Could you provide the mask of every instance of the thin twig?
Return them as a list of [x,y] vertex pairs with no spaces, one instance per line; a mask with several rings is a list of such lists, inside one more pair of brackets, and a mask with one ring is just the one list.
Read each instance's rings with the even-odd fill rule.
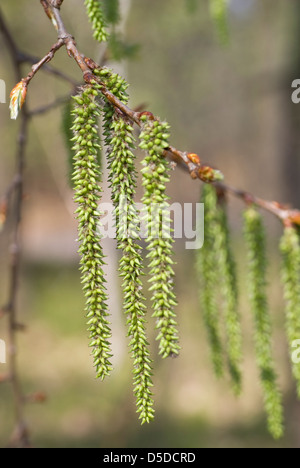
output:
[[[11,196],[15,195],[13,238],[11,249],[10,284],[8,304],[5,309],[9,315],[9,378],[13,388],[16,418],[16,430],[12,440],[12,445],[30,446],[28,432],[24,417],[24,406],[26,399],[23,394],[18,373],[16,351],[17,347],[16,332],[20,327],[17,318],[17,300],[19,288],[19,279],[21,251],[20,233],[23,198],[23,181],[27,135],[29,120],[30,116],[43,113],[60,104],[63,99],[59,99],[53,103],[30,112],[25,105],[21,113],[21,120],[16,157],[17,165],[16,175],[3,200],[7,203]],[[42,67],[51,73],[69,81],[72,85],[76,85],[75,81],[61,72],[46,64],[53,59],[55,53],[64,45],[69,56],[75,59],[83,74],[84,82],[89,83],[96,81],[100,84],[103,96],[117,109],[139,126],[142,126],[142,119],[145,114],[152,120],[158,120],[149,112],[138,112],[131,109],[118,99],[93,72],[94,67],[100,68],[99,66],[79,52],[74,38],[67,30],[61,17],[60,10],[64,0],[40,0],[46,13],[52,22],[58,33],[58,40],[46,55],[40,60],[21,52],[16,45],[13,37],[8,29],[0,10],[0,28],[5,38],[15,71],[16,79],[21,81],[21,64],[25,62],[33,63],[32,70],[23,81],[27,85]],[[300,225],[300,211],[289,208],[276,202],[269,202],[242,190],[236,189],[224,183],[213,183],[219,191],[237,197],[247,204],[253,203],[278,217],[285,224],[293,223]],[[170,145],[165,152],[165,156],[185,167],[193,179],[199,179],[205,182],[213,182],[218,171],[207,165],[202,164],[200,157],[196,154],[181,151]]]
[[[68,54],[73,57],[82,71],[85,82],[90,83],[96,81],[101,85],[101,92],[111,104],[129,118],[133,122],[140,126],[142,125],[141,118],[146,113],[150,119],[156,120],[152,113],[148,112],[136,112],[132,110],[118,99],[115,95],[108,90],[103,82],[91,72],[95,69],[100,67],[92,60],[82,55],[77,48],[76,43],[73,37],[66,29],[61,16],[60,9],[55,7],[54,2],[50,2],[46,0],[41,0],[46,12],[53,22],[53,17],[58,33],[58,38],[63,38]],[[273,214],[285,224],[290,223],[300,225],[300,211],[280,204],[276,202],[269,202],[247,192],[236,189],[224,183],[216,182],[213,184],[220,190],[241,199],[246,203],[253,203],[265,210]],[[165,156],[187,168],[190,174],[193,179],[199,179],[205,182],[213,182],[215,177],[221,174],[215,169],[207,165],[203,165],[198,154],[183,152],[171,146],[165,152]]]
[[[99,65],[79,52],[74,38],[67,30],[61,16],[60,9],[54,7],[46,0],[40,0],[43,6],[47,15],[51,20],[58,32],[58,38],[63,40],[69,56],[73,57],[76,62],[82,71],[84,80],[88,83],[96,81],[101,85],[101,92],[111,104],[138,125],[141,126],[142,122],[141,118],[144,114],[148,114],[149,118],[156,119],[151,112],[136,112],[132,110],[117,98],[112,92],[108,90],[104,83],[92,73],[93,69],[99,68]],[[220,175],[219,171],[215,170],[209,166],[202,165],[199,156],[192,154],[193,159],[189,159],[189,153],[178,150],[171,146],[167,150],[166,154],[169,153],[173,154],[175,158],[179,158],[186,164],[193,179],[198,178],[205,182],[216,180],[216,176]]]
[[13,237],[10,249],[11,256],[9,296],[7,307],[6,309],[9,317],[9,371],[14,397],[16,425],[11,441],[12,446],[30,447],[29,435],[24,415],[24,410],[25,398],[22,389],[18,372],[17,357],[17,332],[19,328],[17,317],[17,300],[19,289],[21,250],[20,233],[23,203],[23,180],[25,161],[25,151],[26,147],[29,118],[25,106],[21,112],[21,123],[18,138],[18,144],[16,158],[17,164],[16,175],[18,182],[15,188],[15,199],[14,218]]
[[53,7],[58,8],[60,8],[64,0],[50,0]]
[[18,175],[15,175],[11,183],[7,189],[5,193],[0,200],[0,233],[1,233],[3,229],[6,222],[8,209],[8,206],[13,194],[14,194],[16,187],[19,183],[19,179]]
[[57,99],[53,102],[51,103],[32,110],[29,113],[30,117],[32,117],[38,115],[44,114],[55,108],[60,106],[61,105],[66,103],[71,98],[72,94],[68,94],[65,96],[61,97]]
[[214,184],[219,191],[233,196],[242,200],[246,204],[252,204],[256,205],[266,211],[271,213],[281,220],[285,225],[290,223],[300,225],[300,211],[281,204],[275,201],[271,201],[265,200],[243,190],[239,190],[226,184],[220,183]]
[[[17,359],[17,331],[19,330],[17,304],[19,288],[21,249],[20,233],[23,203],[23,181],[25,161],[25,154],[29,119],[26,104],[21,111],[21,118],[20,129],[18,134],[16,154],[16,172],[11,186],[5,196],[9,198],[14,194],[13,226],[12,241],[10,248],[10,276],[8,300],[5,311],[8,315],[8,348],[9,352],[8,363],[8,368],[9,380],[11,384],[14,398],[15,420],[15,429],[10,442],[10,446],[17,447],[30,447],[29,435],[24,415],[24,410],[25,398],[22,389],[18,370]],[[5,38],[14,68],[17,82],[21,79],[21,66],[17,47],[0,11],[0,28]]]
[[23,79],[24,84],[27,86],[35,75],[41,68],[41,67],[47,63],[52,60],[56,52],[64,45],[64,41],[62,39],[58,39],[58,41],[52,46],[50,50],[39,62],[34,64],[31,71],[27,76],[27,77]]
[[[78,85],[77,81],[63,72],[48,64],[44,64],[42,68],[42,70],[46,72],[62,79],[63,80],[68,82],[75,87]],[[25,63],[34,64],[38,62],[39,58],[35,56],[25,53],[21,52],[19,53],[20,61],[21,63]]]
[[14,57],[13,62],[14,69],[15,73],[15,76],[20,76],[20,70],[19,66],[20,64],[18,54],[18,50],[13,37],[8,28],[5,21],[1,11],[1,8],[0,10],[0,30],[2,33],[6,42],[9,53],[11,57]]

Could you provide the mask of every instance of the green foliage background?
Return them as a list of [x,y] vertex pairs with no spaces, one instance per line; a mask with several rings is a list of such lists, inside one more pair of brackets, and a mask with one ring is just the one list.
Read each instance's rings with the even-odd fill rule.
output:
[[[193,252],[185,251],[181,242],[176,242],[176,287],[179,301],[178,316],[182,349],[179,359],[154,362],[157,369],[155,380],[156,420],[142,430],[136,417],[131,385],[131,365],[126,346],[124,320],[114,316],[113,327],[115,358],[113,376],[104,383],[95,381],[87,340],[77,253],[76,226],[67,178],[68,168],[63,138],[59,133],[60,109],[34,121],[31,128],[27,167],[26,199],[23,230],[24,236],[23,279],[19,306],[28,329],[20,338],[20,370],[28,392],[39,390],[48,393],[48,402],[27,407],[35,445],[46,447],[166,447],[244,447],[259,446],[263,447],[296,446],[299,438],[298,408],[288,365],[288,352],[282,331],[284,326],[282,290],[279,282],[278,223],[266,216],[270,261],[268,290],[274,327],[274,356],[280,372],[280,385],[284,392],[287,429],[285,438],[279,442],[273,442],[267,432],[253,349],[253,326],[247,295],[245,247],[241,241],[242,219],[239,202],[233,202],[230,212],[230,224],[234,234],[233,243],[241,289],[240,308],[242,316],[245,362],[244,394],[238,401],[229,391],[230,384],[217,382],[212,373],[207,342],[199,309]],[[289,175],[283,170],[291,125],[290,70],[296,61],[293,47],[297,25],[296,7],[293,2],[266,0],[258,2],[254,11],[244,17],[230,16],[231,39],[228,48],[222,49],[212,25],[207,2],[200,2],[197,9],[190,0],[192,15],[181,0],[132,0],[132,9],[126,28],[129,43],[141,43],[137,58],[125,66],[133,106],[142,104],[172,124],[171,141],[180,148],[197,152],[224,172],[228,182],[249,189],[264,197],[294,202]],[[22,48],[42,57],[54,40],[54,32],[41,9],[24,0],[2,0],[1,5]],[[65,2],[63,16],[83,52],[97,59],[101,51],[92,36],[82,1]],[[14,141],[17,128],[8,118],[8,108],[0,105],[0,187],[3,192],[14,170]],[[32,86],[28,97],[30,106],[39,106],[68,91],[68,86],[40,72]],[[199,185],[177,170],[171,174],[170,191],[172,201],[195,202],[199,197]],[[4,446],[12,426],[10,396],[6,386],[0,386],[0,445]],[[0,239],[0,303],[6,297],[9,225]],[[1,48],[0,73],[10,89],[15,85],[12,70],[6,50]],[[81,80],[75,65],[61,51],[52,63]],[[0,336],[5,338],[5,321],[0,321]],[[152,347],[156,350],[155,336],[151,336]]]

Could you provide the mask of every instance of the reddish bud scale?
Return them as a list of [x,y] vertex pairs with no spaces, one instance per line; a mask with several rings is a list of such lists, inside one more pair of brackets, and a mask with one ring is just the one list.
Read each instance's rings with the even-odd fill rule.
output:
[[147,120],[147,119],[151,120],[155,120],[155,118],[153,114],[154,113],[152,113],[148,111],[146,111],[138,113],[138,118],[142,120]]
[[211,168],[213,167],[207,166],[201,166],[198,171],[198,177],[204,182],[211,183],[221,181],[224,179],[223,174],[218,170]]
[[201,163],[200,157],[196,154],[194,153],[188,153],[187,156],[189,160],[193,163],[198,165],[199,164]]
[[207,166],[202,166],[199,170],[198,172],[200,179],[206,182],[213,182],[214,180],[214,171],[211,167]]
[[289,217],[289,220],[295,225],[300,226],[300,211],[292,211]]
[[94,62],[91,58],[85,57],[84,57],[84,60],[87,66],[92,70],[98,69],[99,67],[100,66],[95,63],[97,62]]
[[95,83],[95,75],[91,72],[85,72],[84,75],[84,79],[87,84]]

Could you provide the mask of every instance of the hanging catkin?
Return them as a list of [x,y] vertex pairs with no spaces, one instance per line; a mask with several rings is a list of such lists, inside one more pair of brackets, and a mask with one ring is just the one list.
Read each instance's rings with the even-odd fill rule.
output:
[[[109,177],[112,193],[112,199],[114,206],[118,247],[122,253],[119,270],[123,281],[122,285],[124,297],[123,307],[127,318],[128,335],[130,339],[130,345],[134,369],[134,392],[136,397],[137,411],[142,423],[149,422],[154,415],[152,392],[152,366],[145,328],[145,299],[143,295],[141,278],[143,270],[143,264],[140,247],[138,243],[140,239],[139,226],[139,214],[135,208],[134,199],[136,188],[136,180],[137,176],[135,168],[135,141],[133,133],[133,128],[128,120],[120,113],[115,112],[114,108],[107,102],[104,107],[104,131],[109,172]],[[103,79],[108,89],[114,90],[119,99],[126,103],[128,99],[126,92],[127,84],[119,75],[111,73],[107,68],[95,73]]]
[[249,289],[250,301],[254,320],[255,330],[254,338],[257,363],[260,372],[260,376],[264,397],[264,402],[265,408],[268,418],[268,425],[270,433],[276,438],[282,437],[283,431],[283,421],[282,398],[278,388],[276,372],[272,354],[271,321],[268,308],[266,288],[267,288],[266,274],[267,266],[265,233],[261,215],[255,207],[251,206],[244,212],[245,226],[244,232],[248,251],[249,277]]
[[159,354],[164,358],[178,355],[179,351],[177,324],[174,308],[177,304],[174,289],[173,250],[172,252],[173,241],[171,229],[170,209],[166,192],[166,185],[169,181],[169,164],[163,154],[165,149],[169,146],[168,142],[169,134],[169,125],[164,122],[154,121],[145,114],[142,118],[143,123],[140,138],[140,147],[148,153],[143,161],[143,167],[142,172],[144,192],[143,201],[147,211],[146,217],[148,232],[146,241],[149,261],[152,302],[154,311],[153,315],[156,319],[156,329],[158,330]]
[[97,101],[98,92],[90,86],[85,86],[80,94],[74,98],[76,103],[73,113],[74,121],[73,127],[74,137],[74,173],[73,178],[75,189],[75,201],[78,206],[76,213],[78,221],[78,238],[80,246],[79,251],[81,258],[81,278],[86,298],[86,306],[90,339],[90,344],[94,358],[94,363],[98,377],[102,379],[111,372],[110,360],[111,356],[110,342],[111,334],[110,326],[107,318],[108,314],[106,302],[107,298],[103,268],[104,263],[98,228],[100,217],[98,210],[98,204],[101,197],[99,184],[101,177],[98,161],[98,155],[100,148],[100,142],[98,128],[99,107]]
[[232,252],[230,236],[225,203],[220,201],[217,206],[216,229],[218,232],[215,245],[216,264],[219,269],[220,284],[221,290],[221,301],[224,314],[226,338],[226,350],[230,375],[234,392],[237,394],[241,394],[241,385],[242,378],[241,371],[242,349],[242,340],[240,318],[238,307],[238,290],[236,268],[235,260]]
[[[284,293],[286,304],[286,328],[288,340],[290,347],[291,358],[295,350],[295,344],[300,338],[300,253],[299,236],[295,227],[290,226],[285,228],[280,247],[283,258],[282,273],[282,281],[284,288]],[[300,363],[296,361],[292,363],[293,374],[296,380],[297,386],[297,392],[300,399]]]
[[220,320],[220,313],[218,305],[218,290],[216,286],[218,283],[218,270],[216,267],[216,256],[215,252],[216,246],[216,240],[219,234],[218,221],[218,211],[216,190],[211,186],[206,183],[203,187],[201,201],[204,205],[204,244],[202,248],[197,251],[197,268],[200,280],[199,287],[200,302],[206,328],[210,345],[211,357],[215,373],[217,377],[221,377],[224,372],[224,360],[223,347],[221,339]]
[[106,29],[106,25],[105,16],[103,11],[102,2],[99,0],[85,0],[85,4],[88,17],[92,25],[94,39],[100,42],[104,42],[108,40],[108,35]]

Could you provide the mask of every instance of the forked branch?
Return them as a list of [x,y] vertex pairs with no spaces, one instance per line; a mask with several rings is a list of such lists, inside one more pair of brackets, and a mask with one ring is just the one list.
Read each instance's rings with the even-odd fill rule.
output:
[[[206,183],[214,183],[219,191],[239,198],[247,204],[255,204],[261,208],[273,214],[286,225],[293,224],[300,225],[300,211],[278,203],[265,200],[258,197],[248,192],[234,188],[222,182],[223,177],[221,172],[208,165],[203,164],[199,155],[178,150],[174,146],[169,146],[165,152],[165,156],[177,163],[188,171],[193,179],[199,179]],[[59,1],[41,0],[43,6],[47,15],[51,20],[58,32],[58,41],[62,40],[70,57],[74,59],[82,71],[84,80],[87,84],[95,81],[101,85],[101,91],[103,95],[112,105],[133,122],[141,127],[142,117],[146,114],[150,119],[157,120],[151,112],[137,112],[131,109],[113,94],[105,85],[98,76],[93,75],[93,71],[99,67],[94,61],[80,53],[78,49],[74,38],[67,30],[62,19],[60,9],[63,2]]]

